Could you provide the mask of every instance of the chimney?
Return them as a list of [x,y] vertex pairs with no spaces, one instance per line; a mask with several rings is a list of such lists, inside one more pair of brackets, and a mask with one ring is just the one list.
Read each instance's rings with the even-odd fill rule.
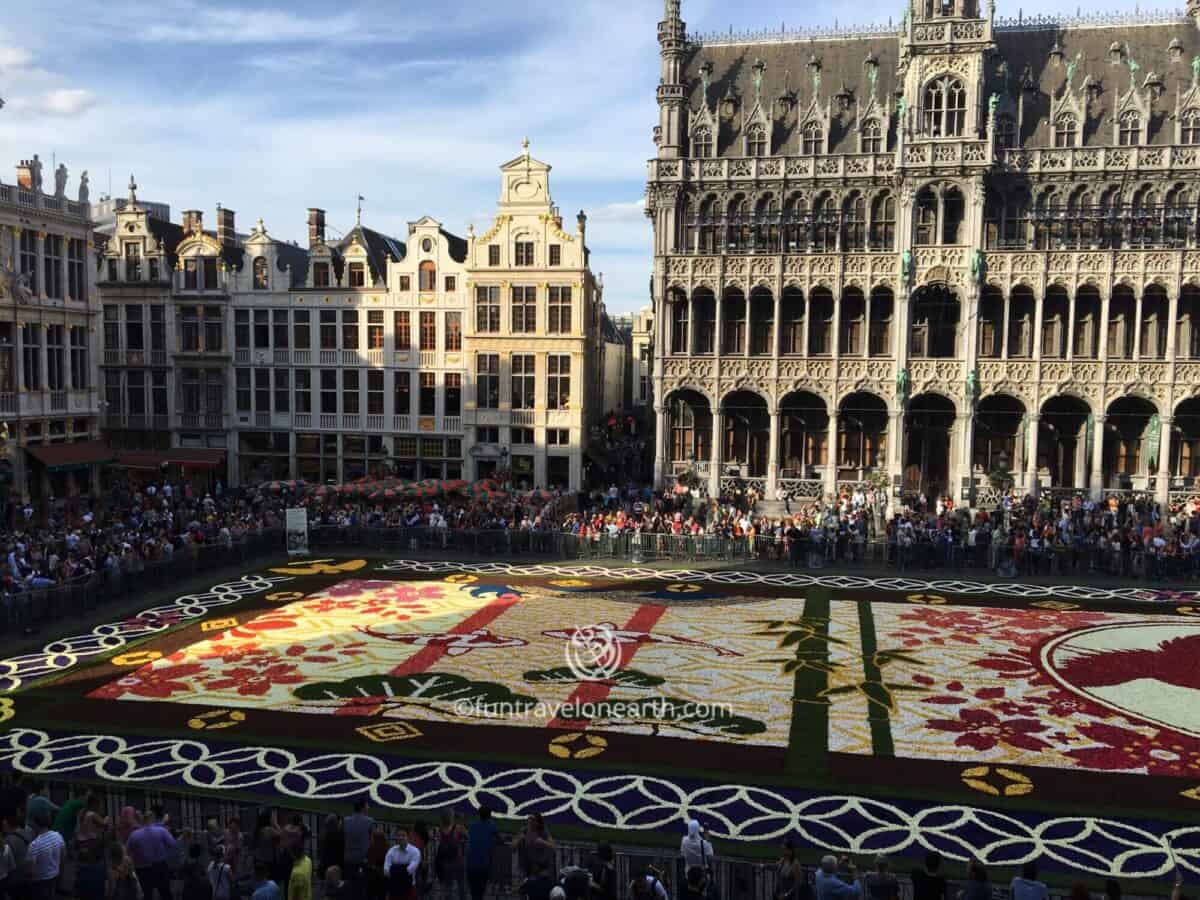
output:
[[317,208],[308,208],[309,248],[314,247],[325,242],[325,210]]
[[216,210],[217,222],[217,240],[224,245],[234,243],[235,241],[235,211],[224,208],[218,203]]
[[33,180],[32,175],[32,162],[29,160],[21,160],[16,169],[16,181],[18,186],[25,189],[31,189]]
[[182,211],[182,225],[185,235],[190,234],[194,231],[202,230],[202,211],[193,209]]

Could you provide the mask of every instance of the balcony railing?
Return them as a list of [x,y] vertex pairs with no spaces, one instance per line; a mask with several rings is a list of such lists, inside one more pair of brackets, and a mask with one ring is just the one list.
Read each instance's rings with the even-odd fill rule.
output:
[[361,418],[360,414],[343,414],[341,418],[342,422],[341,426],[343,430],[358,430],[360,427]]
[[1011,171],[1032,173],[1082,171],[1175,171],[1200,169],[1200,148],[1189,145],[1175,146],[1125,147],[1090,147],[1026,149],[1012,148],[997,151],[997,161],[1005,168]]
[[247,348],[237,348],[235,351],[235,363],[241,365],[246,365],[250,363],[251,359],[251,351]]
[[323,349],[319,351],[318,361],[320,365],[338,365],[338,350]]
[[150,351],[150,363],[154,366],[164,366],[168,364],[168,355],[166,349],[156,349]]
[[302,366],[310,365],[311,355],[311,350],[306,349],[302,350],[293,350],[293,365]]
[[421,369],[428,369],[437,366],[437,351],[426,351],[422,350],[419,355],[419,365]]
[[374,368],[378,368],[383,366],[384,351],[379,349],[373,349],[365,352],[364,355],[366,359],[367,365]]
[[366,417],[366,431],[383,431],[385,427],[385,416],[381,414],[368,414]]
[[118,366],[122,365],[122,351],[118,349],[113,349],[105,348],[102,352],[103,365]]
[[255,423],[256,427],[267,428],[271,427],[272,423],[272,413],[264,411],[255,412]]
[[338,418],[336,414],[325,414],[323,413],[319,415],[319,427],[324,430],[336,430],[337,428]]
[[293,421],[294,427],[306,429],[311,427],[312,417],[311,413],[297,413],[293,415]]
[[867,221],[836,211],[815,214],[788,213],[739,217],[698,217],[687,222],[680,236],[676,253],[706,255],[727,254],[746,255],[787,253],[797,254],[849,252],[862,253],[894,253],[895,222],[889,221]]
[[510,421],[512,425],[526,427],[531,427],[535,425],[536,419],[536,412],[533,410],[513,409],[511,413]]
[[411,416],[407,414],[398,414],[393,416],[393,430],[400,432],[408,432],[411,428]]
[[33,208],[40,208],[64,213],[84,219],[88,214],[87,204],[83,204],[64,198],[60,198],[12,185],[0,185],[0,202],[13,203]]
[[443,431],[447,433],[458,433],[462,432],[462,421],[461,416],[445,416],[442,421],[443,423]]
[[291,365],[291,351],[288,349],[274,349],[273,354],[273,360],[276,365]]
[[68,410],[68,392],[65,390],[52,390],[50,393],[50,401],[49,405],[52,412],[62,412]]
[[[820,155],[818,156],[779,156],[751,158],[651,160],[649,164],[650,181],[668,181],[709,183],[727,181],[731,179],[744,180],[789,178],[891,175],[895,167],[895,157],[892,153]],[[953,151],[957,162],[982,162],[986,157],[986,145],[982,142],[955,142]]]
[[340,361],[342,366],[355,366],[359,365],[359,351],[355,350],[341,350]]

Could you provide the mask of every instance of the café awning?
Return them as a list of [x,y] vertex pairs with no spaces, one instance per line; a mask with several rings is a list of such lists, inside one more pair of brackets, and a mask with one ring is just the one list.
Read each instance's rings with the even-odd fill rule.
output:
[[225,450],[198,448],[174,448],[164,451],[122,451],[117,454],[117,465],[124,468],[134,469],[157,470],[166,465],[196,470],[213,470],[222,466],[225,458]]
[[28,446],[27,451],[51,472],[59,472],[89,469],[92,465],[109,464],[115,459],[114,451],[102,441],[93,440],[71,443],[64,443]]

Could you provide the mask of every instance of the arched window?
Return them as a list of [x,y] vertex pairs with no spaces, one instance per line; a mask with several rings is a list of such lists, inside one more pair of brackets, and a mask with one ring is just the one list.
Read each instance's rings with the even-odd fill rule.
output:
[[865,122],[861,130],[860,143],[861,145],[860,152],[867,153],[877,153],[881,152],[882,146],[882,132],[878,120],[872,119]]
[[701,127],[696,129],[693,135],[693,156],[702,159],[708,159],[713,157],[713,142],[712,133],[708,127]]
[[927,188],[919,193],[916,199],[916,224],[914,238],[914,243],[918,245],[930,245],[936,242],[937,199],[933,191]]
[[804,125],[802,133],[802,154],[811,156],[822,155],[824,148],[824,136],[821,124],[816,121],[810,121]]
[[1191,108],[1185,111],[1181,118],[1181,143],[1192,145],[1200,144],[1200,109]]
[[931,83],[926,89],[924,97],[924,122],[926,135],[933,137],[960,136],[964,127],[966,106],[966,93],[960,80],[947,76]]
[[268,287],[268,264],[266,258],[259,256],[254,259],[253,266],[253,289],[258,290],[266,290]]
[[419,270],[419,290],[424,292],[436,290],[436,266],[433,261],[427,260],[420,263]]
[[1140,115],[1135,111],[1129,110],[1121,115],[1119,125],[1118,142],[1120,146],[1137,146],[1141,141]]
[[959,233],[964,214],[964,200],[962,194],[956,189],[950,189],[943,195],[943,214],[942,243],[951,245],[959,243]]
[[752,127],[747,131],[746,145],[747,155],[751,157],[763,157],[768,155],[768,142],[765,128],[757,125]]
[[844,202],[842,250],[860,250],[864,248],[866,237],[866,202],[863,196],[855,192]]
[[1069,148],[1076,147],[1077,121],[1074,115],[1068,114],[1062,114],[1055,120],[1054,133],[1054,146],[1058,148]]
[[826,194],[814,204],[813,229],[813,249],[818,252],[832,252],[837,249],[838,215],[838,207],[836,199],[831,194]]
[[1179,247],[1185,246],[1188,241],[1195,215],[1192,201],[1188,191],[1184,188],[1177,188],[1168,195],[1165,211],[1165,237],[1169,245]]
[[1016,147],[1016,124],[1012,116],[1005,114],[997,116],[995,124],[995,140],[997,148],[1004,149],[1011,149]]
[[890,251],[894,249],[895,227],[895,198],[889,193],[885,192],[873,200],[872,207],[870,233],[870,249]]

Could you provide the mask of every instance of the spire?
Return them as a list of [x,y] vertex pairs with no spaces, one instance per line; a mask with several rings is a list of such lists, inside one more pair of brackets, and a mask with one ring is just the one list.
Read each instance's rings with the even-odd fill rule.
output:
[[133,175],[131,173],[129,184],[129,205],[134,206],[137,202],[136,191],[138,187]]
[[664,0],[664,21],[678,21],[681,17],[681,0]]
[[522,147],[523,155],[527,160],[530,155],[529,151],[530,143],[529,139],[527,137],[522,140]]

